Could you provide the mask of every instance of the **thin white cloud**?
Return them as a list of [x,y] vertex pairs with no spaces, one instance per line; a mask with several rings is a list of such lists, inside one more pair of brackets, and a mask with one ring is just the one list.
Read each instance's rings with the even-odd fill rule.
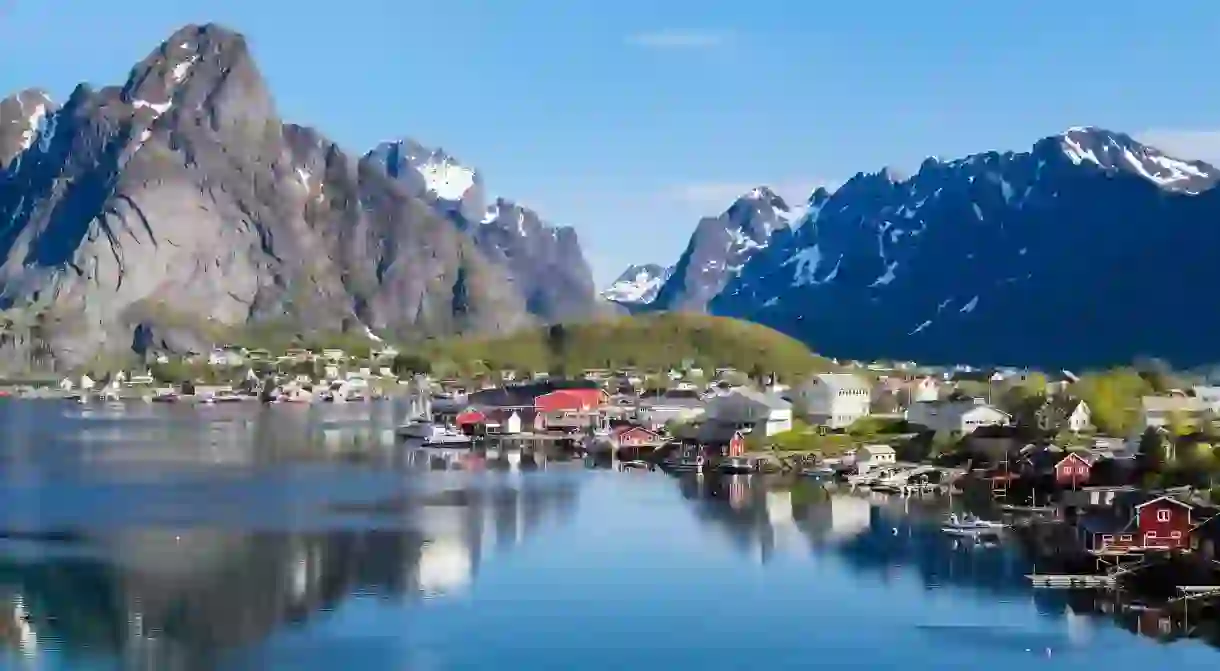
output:
[[822,178],[810,178],[796,177],[783,179],[773,182],[715,182],[693,183],[676,186],[667,192],[667,196],[688,205],[697,207],[709,214],[717,213],[728,207],[734,200],[756,187],[766,185],[792,205],[803,204],[818,186],[824,186],[832,190],[838,183],[834,181]]
[[1151,129],[1135,135],[1139,141],[1155,147],[1172,156],[1183,159],[1204,161],[1210,164],[1220,166],[1220,130],[1166,129]]
[[631,35],[626,38],[627,44],[638,47],[653,49],[710,49],[723,46],[729,42],[732,36],[728,33],[709,31],[679,30],[659,30],[661,31],[644,32]]

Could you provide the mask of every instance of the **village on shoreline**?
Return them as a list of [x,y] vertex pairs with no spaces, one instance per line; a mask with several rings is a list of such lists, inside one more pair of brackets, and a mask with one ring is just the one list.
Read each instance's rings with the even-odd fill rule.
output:
[[1046,373],[1016,368],[931,367],[910,363],[832,361],[832,370],[795,375],[727,367],[704,368],[688,360],[667,369],[587,369],[553,376],[546,371],[484,370],[477,376],[436,376],[425,361],[386,345],[355,356],[337,348],[290,348],[281,352],[233,347],[175,359],[163,356],[144,369],[2,384],[0,393],[15,397],[69,399],[81,403],[157,402],[210,405],[222,402],[293,404],[372,402],[389,398],[411,398],[414,416],[471,437],[471,443],[512,441],[534,449],[567,449],[627,466],[730,473],[778,472],[899,493],[976,495],[1023,519],[1017,526],[1053,576],[1086,576],[1093,586],[1110,586],[1136,575],[1154,575],[1154,567],[1175,566],[1169,584],[1220,596],[1220,573],[1212,569],[1220,534],[1220,488],[1212,486],[1220,464],[1220,387],[1153,364],[1080,376],[1067,371]]

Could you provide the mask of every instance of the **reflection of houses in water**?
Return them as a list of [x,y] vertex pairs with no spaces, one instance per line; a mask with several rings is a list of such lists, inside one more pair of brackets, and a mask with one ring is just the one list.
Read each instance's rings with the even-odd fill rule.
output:
[[426,542],[421,549],[419,561],[416,567],[416,583],[423,594],[430,596],[456,593],[466,588],[473,578],[473,559],[471,550],[462,540],[455,538],[442,538]]
[[14,650],[35,650],[40,639],[55,640],[62,648],[118,657],[143,669],[210,668],[216,654],[262,641],[286,623],[304,620],[320,610],[334,609],[352,593],[402,597],[430,597],[458,593],[472,582],[479,564],[519,543],[547,514],[571,510],[577,491],[575,482],[561,482],[540,486],[486,486],[417,494],[416,498],[352,512],[385,515],[405,521],[409,530],[373,530],[320,533],[231,533],[206,529],[132,531],[95,539],[85,539],[105,560],[54,553],[52,559],[30,563],[0,561],[0,603],[29,611],[29,616],[0,617],[0,644]]
[[808,551],[808,545],[805,536],[796,523],[793,502],[793,494],[791,490],[766,491],[764,503],[775,551],[783,553],[803,553]]
[[830,495],[826,501],[810,504],[802,517],[802,526],[811,539],[819,543],[835,544],[848,541],[867,531],[871,523],[872,508],[869,499],[851,495]]

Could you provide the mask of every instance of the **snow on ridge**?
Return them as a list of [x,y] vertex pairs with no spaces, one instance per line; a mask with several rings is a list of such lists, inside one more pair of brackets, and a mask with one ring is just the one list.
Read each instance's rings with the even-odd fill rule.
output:
[[[619,303],[646,304],[652,302],[671,273],[671,268],[664,269],[662,273],[658,274],[651,271],[646,267],[634,267],[629,270],[608,288],[600,293],[602,297]],[[634,276],[630,273],[635,270]]]
[[475,185],[476,172],[447,157],[441,158],[434,152],[432,156],[417,163],[414,167],[424,179],[427,190],[443,200],[458,201]]

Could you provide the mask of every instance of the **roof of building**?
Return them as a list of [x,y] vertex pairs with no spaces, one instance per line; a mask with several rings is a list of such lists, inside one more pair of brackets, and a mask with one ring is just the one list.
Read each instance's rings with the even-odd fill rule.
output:
[[1193,509],[1193,506],[1172,496],[1166,495],[1160,495],[1134,506],[1136,510],[1160,501],[1178,505],[1187,509]]
[[641,398],[639,406],[644,409],[676,408],[689,409],[701,409],[705,407],[706,401],[697,395],[693,396],[678,396],[666,394],[659,396]]
[[868,391],[871,386],[867,380],[853,373],[822,373],[814,376],[811,380],[812,383],[824,385],[835,391],[842,390],[859,390]]
[[580,390],[601,390],[598,384],[585,380],[572,380],[548,379],[546,380],[508,385],[502,387],[477,391],[470,394],[467,399],[470,404],[497,407],[523,407],[532,406],[537,397],[557,391]]
[[1120,532],[1127,526],[1127,522],[1112,515],[1106,515],[1082,515],[1077,518],[1076,526],[1087,533],[1094,534],[1112,534]]
[[1054,465],[1057,467],[1064,462],[1070,460],[1080,462],[1087,466],[1092,466],[1097,458],[1094,454],[1087,452],[1069,452],[1057,461]]
[[775,409],[782,410],[791,409],[791,403],[777,394],[746,387],[741,387],[734,389],[727,394],[717,397],[719,399],[744,398],[763,405],[771,409]]
[[1184,412],[1201,411],[1207,409],[1207,405],[1201,398],[1185,396],[1144,396],[1141,400],[1142,409],[1146,412],[1171,412],[1175,411]]
[[1007,417],[1011,417],[1008,413],[978,399],[970,399],[968,400],[948,400],[922,401],[912,404],[911,407],[933,407],[937,409],[939,416],[948,417],[957,422],[968,413],[984,407]]
[[891,447],[887,445],[876,444],[862,445],[858,450],[866,453],[870,455],[890,455],[895,454],[895,450]]

